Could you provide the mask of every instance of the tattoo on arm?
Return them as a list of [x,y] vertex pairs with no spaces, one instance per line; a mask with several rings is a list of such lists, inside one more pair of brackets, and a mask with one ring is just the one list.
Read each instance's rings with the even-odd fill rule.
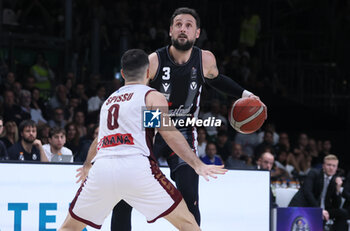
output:
[[218,75],[213,73],[218,73],[218,69],[216,65],[217,64],[215,64],[211,66],[206,76],[204,77],[211,79],[215,78],[215,77]]

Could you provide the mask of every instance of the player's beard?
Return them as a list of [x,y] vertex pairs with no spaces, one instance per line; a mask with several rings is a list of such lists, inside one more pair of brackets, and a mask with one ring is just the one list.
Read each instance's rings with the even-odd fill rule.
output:
[[171,41],[172,41],[172,45],[177,49],[182,51],[186,51],[192,48],[195,42],[195,40],[191,41],[192,40],[187,40],[187,42],[183,44],[182,44],[177,40],[172,38]]

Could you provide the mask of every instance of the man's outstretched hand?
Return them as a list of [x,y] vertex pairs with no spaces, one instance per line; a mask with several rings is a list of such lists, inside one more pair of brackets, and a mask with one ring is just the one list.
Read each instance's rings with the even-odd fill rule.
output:
[[79,179],[75,182],[77,183],[81,182],[82,183],[84,182],[92,165],[91,164],[89,165],[85,165],[84,163],[83,167],[77,169],[76,171],[78,172],[76,176],[76,178],[77,178]]
[[226,169],[224,169],[224,165],[207,165],[203,163],[202,165],[195,169],[195,170],[197,174],[201,176],[207,181],[209,181],[209,177],[216,178],[218,177],[216,175],[220,174],[221,175],[225,174],[228,170]]

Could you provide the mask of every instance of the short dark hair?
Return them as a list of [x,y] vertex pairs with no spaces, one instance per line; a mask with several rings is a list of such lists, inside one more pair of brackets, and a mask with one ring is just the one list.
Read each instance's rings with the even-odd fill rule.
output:
[[54,128],[50,128],[49,134],[49,138],[51,138],[55,135],[61,133],[65,135],[66,135],[66,132],[64,128],[58,127],[52,127]]
[[127,81],[133,81],[142,79],[149,65],[149,61],[148,56],[143,50],[139,49],[130,49],[124,53],[121,59],[121,67],[125,76],[124,76]]
[[21,122],[19,126],[19,132],[22,133],[25,127],[35,127],[35,128],[37,127],[35,122],[32,120],[25,120]]
[[183,14],[189,14],[195,18],[196,22],[197,29],[198,28],[200,28],[200,18],[198,14],[194,9],[186,7],[180,7],[182,8],[177,8],[172,15],[170,21],[170,25],[173,25],[174,18],[178,15]]

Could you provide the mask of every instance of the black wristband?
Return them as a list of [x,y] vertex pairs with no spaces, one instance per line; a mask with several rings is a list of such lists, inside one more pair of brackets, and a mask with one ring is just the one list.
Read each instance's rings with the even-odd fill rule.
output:
[[224,93],[237,98],[241,98],[244,90],[240,85],[230,78],[224,75],[220,74],[216,77],[217,78],[211,79],[205,78],[205,81],[212,87]]

